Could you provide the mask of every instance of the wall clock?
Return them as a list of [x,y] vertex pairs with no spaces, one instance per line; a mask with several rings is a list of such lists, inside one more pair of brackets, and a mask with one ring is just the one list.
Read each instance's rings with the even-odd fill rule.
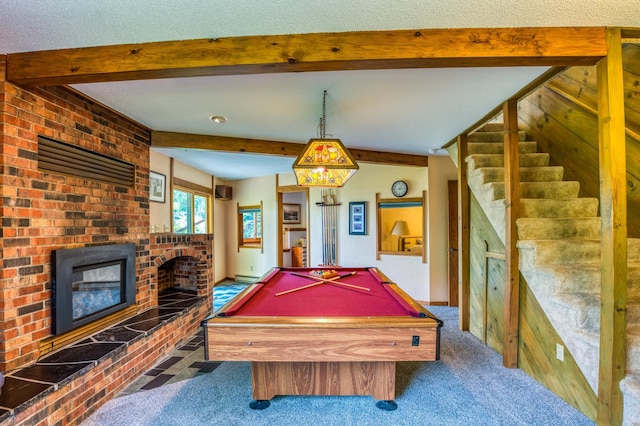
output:
[[391,188],[392,194],[396,197],[402,197],[406,195],[408,190],[408,186],[406,182],[401,180],[397,180],[399,181],[394,182]]

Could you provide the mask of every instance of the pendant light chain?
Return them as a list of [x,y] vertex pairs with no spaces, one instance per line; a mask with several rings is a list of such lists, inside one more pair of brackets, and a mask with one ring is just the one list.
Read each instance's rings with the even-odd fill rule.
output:
[[326,139],[326,100],[327,92],[328,91],[324,90],[323,97],[322,110],[322,114],[320,126],[321,139]]

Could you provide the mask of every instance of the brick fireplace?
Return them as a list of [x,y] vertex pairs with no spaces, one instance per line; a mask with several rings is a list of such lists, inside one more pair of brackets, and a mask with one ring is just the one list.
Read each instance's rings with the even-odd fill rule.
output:
[[[212,235],[149,234],[149,163],[150,129],[99,104],[67,87],[24,87],[5,81],[5,56],[0,56],[0,183],[2,201],[0,212],[2,219],[0,250],[0,372],[15,371],[38,361],[40,343],[52,336],[52,254],[53,250],[103,245],[131,243],[135,245],[135,304],[138,313],[157,305],[160,291],[174,285],[203,297],[207,302],[189,314],[192,318],[177,327],[173,325],[168,338],[166,332],[158,333],[165,342],[158,347],[150,336],[141,345],[148,344],[157,350],[152,359],[139,356],[130,360],[120,354],[120,362],[127,363],[123,377],[130,379],[172,349],[171,345],[189,337],[196,330],[199,319],[210,310],[212,286]],[[135,165],[135,181],[132,186],[43,171],[38,166],[38,137],[44,137]],[[108,392],[99,392],[107,398],[127,384],[118,376],[118,383],[110,383]],[[95,393],[107,377],[102,370],[99,378],[91,379]],[[99,399],[86,393],[93,406],[99,405]],[[110,375],[119,371],[109,366]]]

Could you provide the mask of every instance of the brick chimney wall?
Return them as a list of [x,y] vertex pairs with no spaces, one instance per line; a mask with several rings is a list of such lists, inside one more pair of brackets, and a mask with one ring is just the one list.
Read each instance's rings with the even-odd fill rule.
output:
[[[140,310],[157,304],[157,289],[152,288],[150,277],[149,210],[149,159],[150,131],[143,126],[89,99],[67,87],[21,87],[6,81],[6,56],[0,56],[0,188],[1,193],[0,264],[0,372],[26,366],[37,359],[39,342],[51,334],[51,252],[56,249],[101,244],[132,242],[136,244],[137,270],[137,303]],[[38,136],[44,136],[136,165],[136,181],[133,187],[118,185],[69,176],[38,171]]]

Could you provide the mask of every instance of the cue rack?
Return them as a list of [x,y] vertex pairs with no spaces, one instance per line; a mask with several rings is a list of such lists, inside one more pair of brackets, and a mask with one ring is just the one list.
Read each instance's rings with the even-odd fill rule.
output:
[[341,204],[337,202],[333,189],[327,189],[321,191],[321,202],[317,202],[316,205],[321,207],[322,217],[322,235],[323,263],[324,266],[333,266],[337,265],[337,232],[338,208]]

